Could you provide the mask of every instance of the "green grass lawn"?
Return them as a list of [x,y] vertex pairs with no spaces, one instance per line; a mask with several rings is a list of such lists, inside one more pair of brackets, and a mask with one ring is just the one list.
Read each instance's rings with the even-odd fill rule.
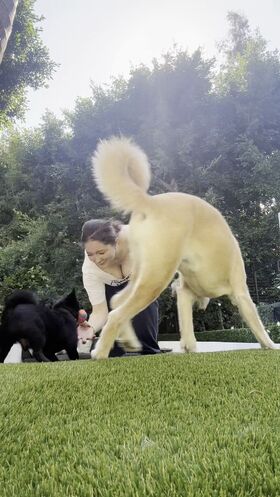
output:
[[280,495],[280,362],[279,351],[257,351],[247,351],[185,355],[170,355],[122,358],[98,362],[86,361],[39,364],[0,365],[1,408],[0,413],[0,497],[79,497],[168,496],[223,497],[260,496],[275,497]]

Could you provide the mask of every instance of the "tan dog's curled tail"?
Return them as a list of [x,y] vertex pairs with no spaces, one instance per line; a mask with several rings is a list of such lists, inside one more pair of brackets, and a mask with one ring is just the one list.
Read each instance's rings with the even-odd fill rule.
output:
[[111,203],[116,208],[127,213],[132,212],[142,211],[149,202],[150,196],[146,193],[149,187],[151,178],[150,167],[147,157],[140,147],[127,138],[112,137],[108,140],[101,141],[98,146],[92,160],[93,170],[93,175],[98,188]]

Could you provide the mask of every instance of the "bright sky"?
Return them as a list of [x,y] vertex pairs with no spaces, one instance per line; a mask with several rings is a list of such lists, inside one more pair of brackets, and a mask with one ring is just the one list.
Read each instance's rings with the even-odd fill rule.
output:
[[29,109],[26,119],[26,126],[37,126],[46,107],[60,117],[62,109],[72,109],[77,96],[90,96],[90,81],[101,84],[110,82],[111,76],[128,75],[130,67],[142,62],[148,64],[154,57],[158,57],[175,43],[191,52],[201,45],[206,56],[213,56],[216,52],[216,43],[225,37],[227,30],[226,14],[230,10],[238,11],[247,17],[252,28],[259,27],[262,34],[270,43],[270,48],[280,48],[280,0],[268,0],[261,2],[253,0],[36,0],[35,7],[37,14],[44,16],[42,38],[49,50],[51,58],[60,65],[47,89],[29,92]]

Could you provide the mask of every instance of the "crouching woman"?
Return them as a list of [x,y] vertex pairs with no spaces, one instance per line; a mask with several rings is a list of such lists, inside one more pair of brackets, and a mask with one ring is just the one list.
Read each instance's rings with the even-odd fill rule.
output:
[[[118,221],[94,219],[88,221],[83,225],[82,230],[81,240],[84,250],[84,260],[82,268],[83,278],[83,284],[92,307],[92,312],[89,318],[89,323],[92,327],[95,333],[101,330],[107,319],[108,313],[111,309],[110,302],[111,298],[128,284],[130,273],[130,258],[128,241],[129,231],[129,225],[125,225]],[[155,354],[161,352],[157,341],[158,337],[158,302],[155,301],[134,317],[132,323],[135,332],[142,346],[141,354]],[[110,353],[110,357],[122,356],[126,353],[116,341]]]

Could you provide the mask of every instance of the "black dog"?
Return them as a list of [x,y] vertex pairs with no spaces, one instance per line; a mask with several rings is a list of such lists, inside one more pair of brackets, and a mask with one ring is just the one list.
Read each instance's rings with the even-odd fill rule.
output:
[[4,361],[12,346],[15,342],[20,342],[25,351],[31,347],[35,359],[40,362],[44,361],[54,361],[58,360],[55,353],[65,349],[70,359],[73,360],[80,358],[77,351],[77,324],[79,309],[79,304],[74,290],[67,296],[58,301],[53,307],[49,307],[40,303],[38,297],[32,292],[28,290],[17,290],[6,298],[1,322],[0,333],[0,363]]

